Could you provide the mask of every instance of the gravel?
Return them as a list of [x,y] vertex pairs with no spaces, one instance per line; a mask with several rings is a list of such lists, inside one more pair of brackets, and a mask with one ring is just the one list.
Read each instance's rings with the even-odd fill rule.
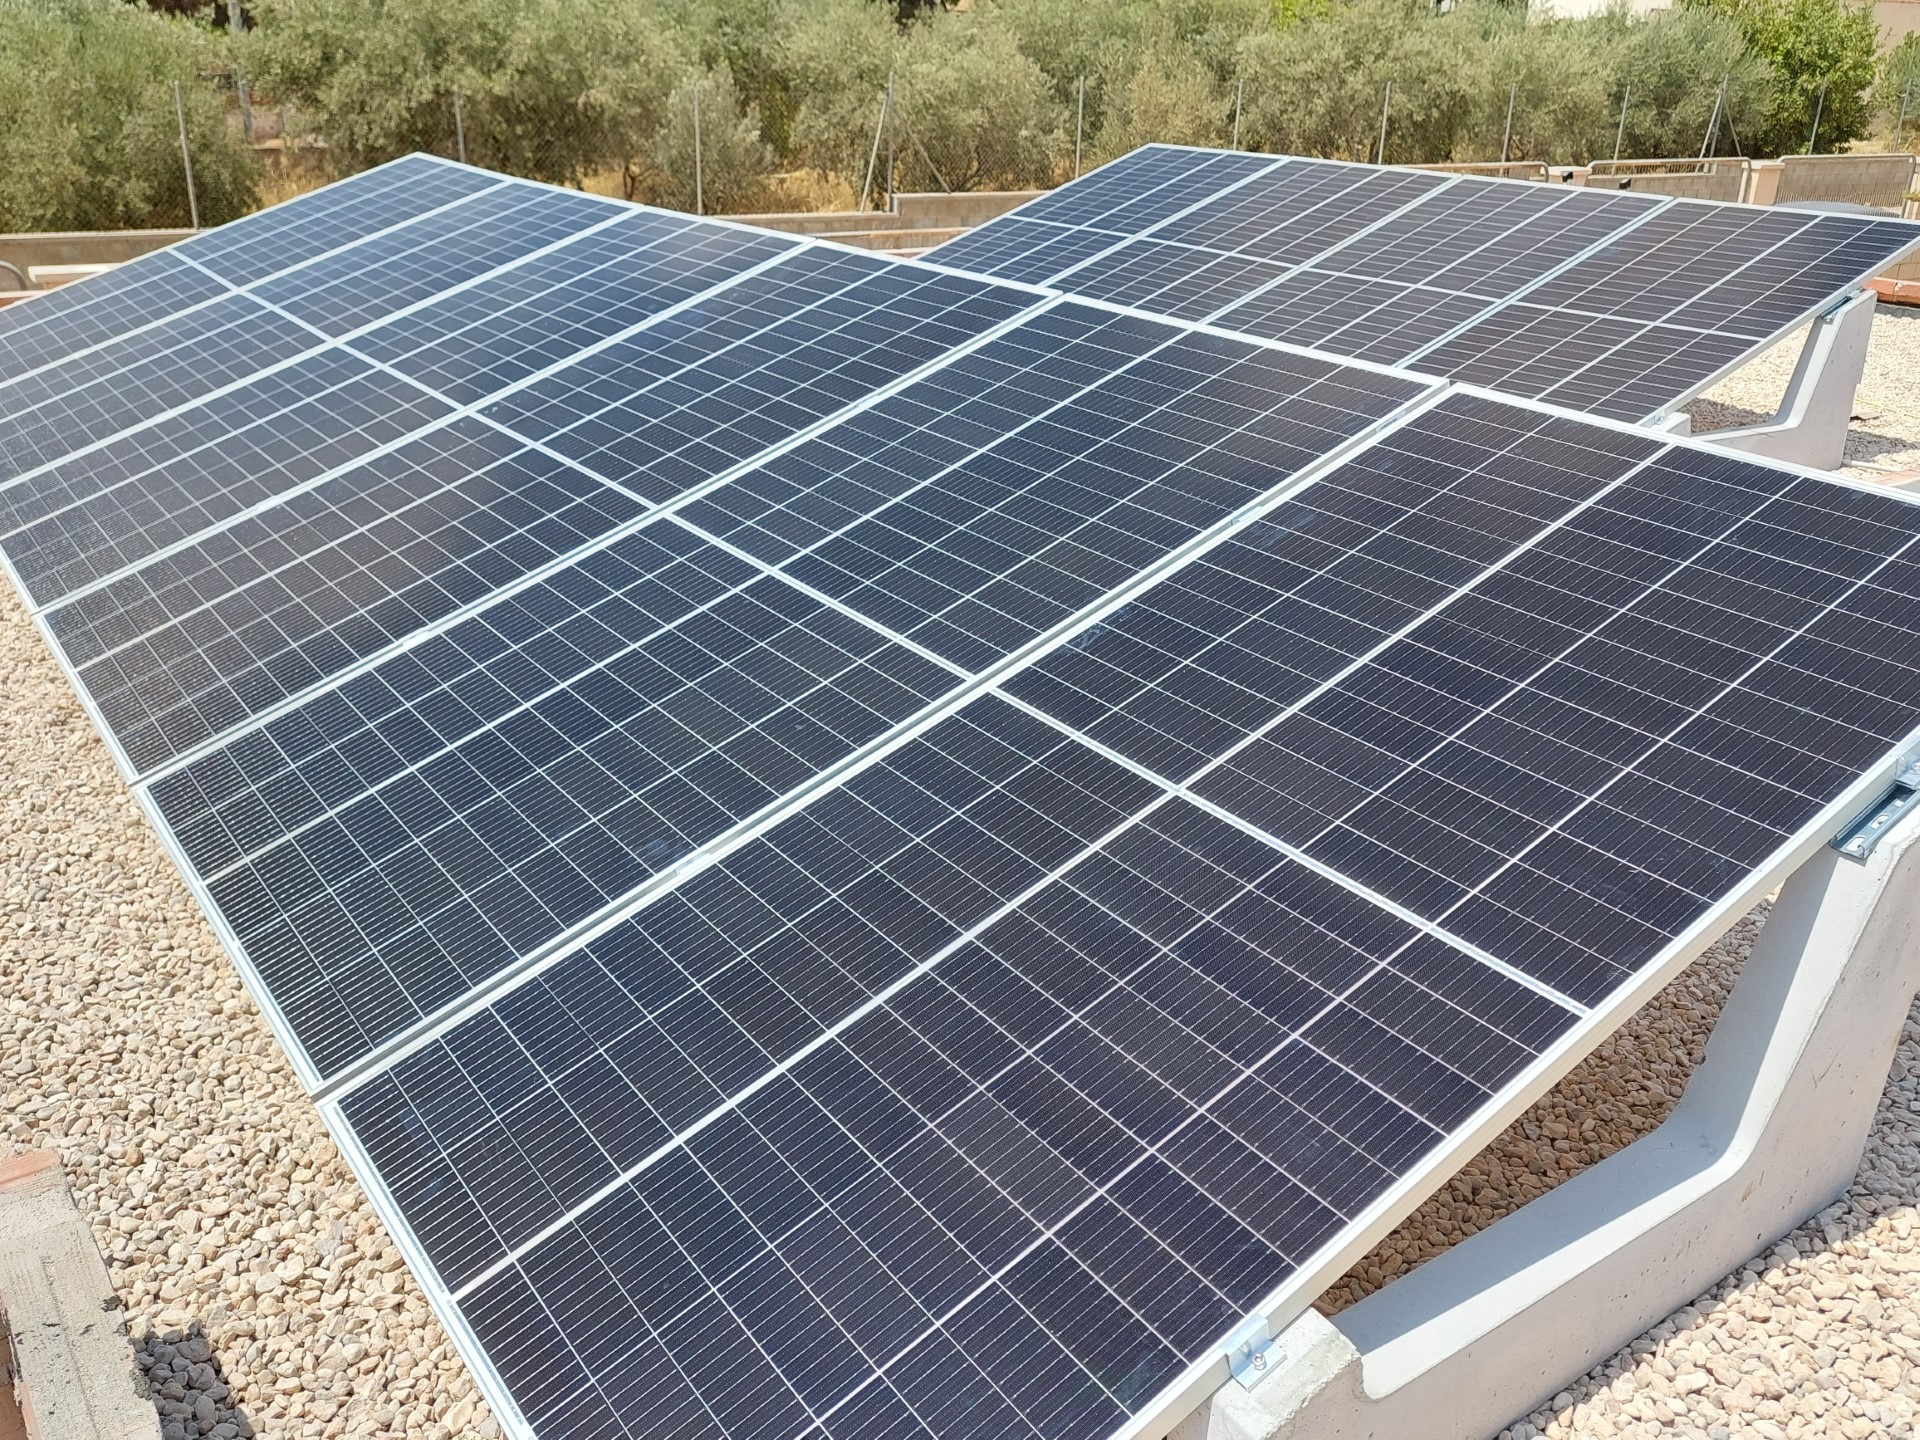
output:
[[0,728],[0,917],[8,932],[0,966],[0,1135],[15,1146],[57,1146],[69,1182],[105,1257],[169,1440],[240,1436],[431,1440],[499,1435],[472,1382],[183,883],[133,801],[55,664],[8,587],[0,595],[0,683],[8,722]]
[[[0,681],[8,723],[0,729],[0,918],[12,933],[0,957],[0,1144],[55,1146],[108,1264],[170,1440],[250,1436],[369,1440],[488,1440],[500,1431],[193,901],[128,794],[69,688],[10,592],[0,593]],[[1908,1434],[1920,1402],[1920,1237],[1913,1208],[1920,1177],[1920,1006],[1909,1022],[1858,1179],[1847,1198],[1502,1434],[1504,1440],[1654,1436],[1851,1437]],[[1749,915],[1330,1290],[1322,1308],[1335,1311],[1655,1127],[1679,1095],[1765,915]],[[1848,454],[1850,473],[1881,479],[1920,467],[1920,311],[1881,311]],[[1697,426],[1745,423],[1771,412],[1793,365],[1790,343],[1729,378],[1693,407]]]

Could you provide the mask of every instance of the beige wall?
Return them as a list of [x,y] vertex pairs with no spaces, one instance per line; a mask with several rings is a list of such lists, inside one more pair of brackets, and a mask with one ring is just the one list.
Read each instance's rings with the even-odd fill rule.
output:
[[194,233],[188,230],[142,230],[109,232],[0,233],[0,291],[26,288],[25,280],[32,266],[118,264],[172,243]]
[[1906,35],[1920,31],[1920,0],[1878,0],[1874,7],[1876,19],[1880,26],[1883,44],[1890,47],[1899,43]]

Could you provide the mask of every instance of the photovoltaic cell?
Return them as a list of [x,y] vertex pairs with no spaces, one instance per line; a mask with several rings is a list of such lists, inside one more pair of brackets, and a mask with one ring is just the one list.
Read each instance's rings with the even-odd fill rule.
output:
[[[407,774],[209,880],[210,892],[321,1075],[329,1074],[594,912],[921,708],[953,683],[944,670],[769,576],[639,640],[595,668],[418,762]],[[524,608],[509,601],[500,625],[523,623]],[[565,594],[581,583],[567,576],[550,587]]]
[[[670,500],[665,484],[632,485],[628,465],[650,454],[650,475],[690,486],[836,409],[888,378],[1019,311],[1029,297],[926,271],[904,279],[862,257],[847,271],[833,255],[811,264],[796,256],[800,285],[827,290],[827,298],[771,338],[745,329],[792,290],[793,278],[769,273],[758,293],[728,296],[659,335],[645,330],[497,407],[564,450],[589,450],[583,436],[618,434],[619,451],[594,457],[630,483],[621,489],[480,419],[465,418],[291,496],[50,611],[48,626],[136,775],[151,770],[638,516],[645,507],[632,491]],[[539,422],[558,393],[578,404],[589,391],[582,368],[621,388],[617,419],[595,415],[590,429],[553,430]],[[644,355],[659,378],[647,393],[635,394]],[[911,340],[883,343],[900,324],[916,327]],[[735,327],[712,323],[719,313],[737,316]]]
[[312,333],[238,293],[0,385],[0,485],[14,482],[27,472],[138,425],[312,347]]
[[500,178],[416,156],[292,200],[122,265],[81,285],[33,296],[30,305],[9,307],[0,318],[0,382],[229,293],[231,288],[310,259],[335,246],[501,182]]
[[502,721],[532,703],[588,678],[598,666],[762,576],[753,565],[699,540],[677,525],[653,524],[442,631],[427,636],[389,659],[153,782],[153,790],[188,860],[201,875],[212,876],[411,770],[417,763]]
[[[1215,818],[1005,705],[987,698],[395,1067],[342,1107],[478,1332],[514,1362],[536,1351],[560,1361],[558,1378],[509,1373],[536,1428],[639,1436],[661,1413],[685,1418],[688,1434],[958,1435],[1105,1436],[1573,1018]],[[762,1415],[689,1381],[717,1327],[728,1353],[763,1356]],[[772,1305],[802,1311],[794,1331],[766,1325]]]
[[30,598],[43,607],[256,506],[450,414],[450,407],[356,357],[330,349],[315,353],[284,368],[52,466],[0,492],[0,545]]
[[438,208],[507,183],[500,175],[448,164],[431,156],[411,155],[280,204],[184,242],[176,252],[235,286],[245,286]]
[[1201,152],[1149,145],[1103,167],[1073,184],[1048,193],[1021,209],[1024,218],[1103,230],[1116,235],[1135,233],[1235,183],[1272,168],[1277,163],[1272,157],[1224,152]]
[[[300,1063],[516,1432],[732,1440],[1100,1440],[1151,1409],[1252,1310],[1344,1254],[1355,1218],[1410,1196],[1561,1047],[1577,1045],[1908,744],[1920,723],[1920,526],[1913,504],[1676,442],[1115,309],[524,185],[419,158],[184,248],[266,268],[231,274],[351,341],[326,346],[247,297],[170,298],[165,264],[16,327],[15,483],[0,488],[0,540],[59,642]],[[1847,270],[1904,246],[1908,231],[1830,217],[1698,222],[1713,207],[1154,146],[969,237],[986,262],[1170,310],[1380,356],[1498,331],[1473,360],[1597,408],[1653,403]],[[1716,246],[1759,282],[1737,294],[1682,283]]]
[[471,404],[795,247],[791,239],[649,211],[624,219],[354,337],[353,348],[461,404]]
[[1071,293],[1181,319],[1204,320],[1285,275],[1287,266],[1241,255],[1218,255],[1183,245],[1139,239],[1089,261],[1059,283]]
[[[1385,505],[1380,479],[1358,461],[1147,597],[1120,621],[1022,676],[1014,692],[1396,902],[1586,1003],[1598,1003],[1783,846],[1859,772],[1895,747],[1920,717],[1920,673],[1899,665],[1866,681],[1860,636],[1893,637],[1866,617],[1908,604],[1914,519],[1910,505],[1743,462],[1680,450],[1572,491],[1539,507],[1486,480],[1491,462],[1413,465],[1412,483],[1445,487],[1351,549],[1320,533],[1319,506]],[[1435,423],[1458,422],[1470,412],[1448,401]],[[1503,418],[1482,408],[1472,426],[1487,432]],[[1458,527],[1469,496],[1474,518],[1463,548]],[[1477,507],[1493,499],[1507,518],[1495,525]]]
[[[1158,787],[1004,704],[992,702],[954,717],[524,986],[499,1007],[411,1056],[375,1090],[358,1092],[349,1110],[379,1127],[377,1144],[407,1145],[425,1134],[443,1158],[414,1172],[403,1149],[382,1156],[382,1171],[420,1196],[421,1228],[444,1282],[463,1284],[883,990],[904,978],[943,942],[1012,901],[1145,804]],[[590,1169],[547,1165],[537,1152],[513,1172],[482,1158],[552,1141],[557,1151],[594,1158]],[[505,1089],[524,1102],[544,1088],[557,1122],[524,1137]],[[467,1198],[496,1191],[526,1195],[511,1212]],[[590,1130],[568,1117],[569,1097],[607,1122]]]
[[[1415,419],[1006,686],[1052,723],[982,698],[353,1090],[340,1109],[535,1429],[640,1436],[671,1414],[693,1435],[1010,1435],[1087,1440],[1113,1432],[1576,1024],[1581,1014],[1745,879],[1920,722],[1920,670],[1866,661],[1920,624],[1912,503],[1489,401],[1458,397]],[[767,1376],[749,1409],[698,1379],[716,1346]]]
[[1832,216],[1296,159],[1276,163],[1179,210],[1116,203],[1123,192],[1175,193],[1170,177],[1188,165],[1195,190],[1208,172],[1208,152],[1152,148],[1128,159],[1138,169],[1097,173],[1029,204],[933,251],[941,263],[1006,275],[1073,294],[1345,356],[1392,364],[1611,417],[1638,420],[1672,408],[1749,354],[1920,244],[1920,227],[1893,220]]
[[1342,244],[1213,319],[1222,327],[1358,358],[1397,364],[1486,312],[1514,291],[1645,215],[1660,202],[1645,196],[1605,195],[1553,187],[1485,184],[1453,187],[1430,194],[1402,214]]
[[106,273],[90,277],[86,286],[66,286],[31,296],[30,302],[16,302],[0,312],[0,384],[16,379],[28,372],[187,308],[227,294],[228,287],[168,251],[147,255]]
[[309,263],[292,274],[256,283],[247,293],[327,335],[337,336],[619,214],[621,206],[600,197],[554,191],[528,184],[510,182]]
[[1154,230],[1152,238],[1284,264],[1304,263],[1394,215],[1397,211],[1446,185],[1450,177],[1414,171],[1369,169],[1312,162],[1290,162]]
[[607,533],[645,509],[636,499],[473,419],[461,419],[250,516],[48,613],[46,624],[136,773],[141,774]]
[[1044,283],[1052,276],[1115,245],[1116,237],[1096,229],[1072,227],[1026,219],[1024,215],[998,219],[940,246],[937,259],[943,264],[975,273],[1023,283]]
[[664,501],[824,418],[1038,303],[1034,295],[935,271],[822,248],[799,253],[485,407],[483,413],[651,500]]
[[1412,362],[1423,371],[1618,418],[1637,420],[1671,405],[1919,242],[1920,228],[1899,222],[1678,202],[1570,268]]
[[781,565],[785,572],[963,667],[976,670],[1031,640],[1418,395],[1414,383],[1206,336],[1177,338],[977,455],[943,471]]

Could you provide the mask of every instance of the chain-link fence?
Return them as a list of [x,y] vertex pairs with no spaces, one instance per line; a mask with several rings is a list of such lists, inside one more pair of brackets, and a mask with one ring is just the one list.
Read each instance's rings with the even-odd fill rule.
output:
[[[182,185],[177,200],[156,204],[150,224],[211,224],[320,186],[414,148],[513,175],[564,184],[611,196],[706,213],[888,210],[895,194],[1041,188],[1063,182],[1108,157],[1096,150],[1086,122],[1087,94],[1102,83],[1092,76],[1078,82],[1065,124],[1047,131],[1009,126],[987,112],[955,118],[952,104],[896,77],[871,97],[856,131],[850,119],[837,158],[818,168],[783,170],[722,71],[677,86],[661,108],[633,118],[515,104],[511,96],[438,93],[414,101],[405,117],[403,146],[332,134],[319,119],[230,73],[202,75],[169,104],[177,131]],[[1598,159],[1591,163],[1594,183],[1735,200],[1743,161],[1703,154],[1688,160]],[[1517,155],[1512,90],[1496,98],[1508,111],[1499,154],[1458,156],[1433,168],[1516,178],[1543,178],[1547,162]],[[1395,159],[1395,96],[1388,88],[1381,93],[1380,132],[1362,159]],[[1242,144],[1243,86],[1236,93],[1213,143]],[[1716,107],[1701,149],[1713,148],[1727,133]],[[1920,140],[1920,115],[1901,114],[1910,140]]]

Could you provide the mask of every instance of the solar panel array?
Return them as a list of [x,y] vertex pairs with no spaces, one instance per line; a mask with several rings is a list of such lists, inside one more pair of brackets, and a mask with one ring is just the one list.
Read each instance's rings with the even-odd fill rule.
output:
[[1351,357],[1371,359],[1603,416],[1639,421],[1670,412],[1748,357],[1920,244],[1920,224],[1875,218],[1822,214],[1280,157],[1276,158],[1151,146],[937,248],[932,256],[949,265]]
[[[1394,369],[1022,286],[570,195],[415,156],[0,315],[0,554],[509,1430],[536,1436],[1096,1440],[1163,1417],[1248,1314],[1286,1315],[1874,791],[1920,728],[1920,512],[1913,501]],[[1087,263],[1176,203],[1184,220],[1146,242],[1239,256],[1162,308],[1332,284],[1339,267],[1258,271],[1341,244],[1415,297],[1406,324],[1427,336],[1452,296],[1494,297],[1667,206],[1154,148],[1046,199],[999,232]],[[1154,296],[1146,247],[1100,272],[1131,302]],[[1431,272],[1417,283],[1406,205],[1426,205]]]

